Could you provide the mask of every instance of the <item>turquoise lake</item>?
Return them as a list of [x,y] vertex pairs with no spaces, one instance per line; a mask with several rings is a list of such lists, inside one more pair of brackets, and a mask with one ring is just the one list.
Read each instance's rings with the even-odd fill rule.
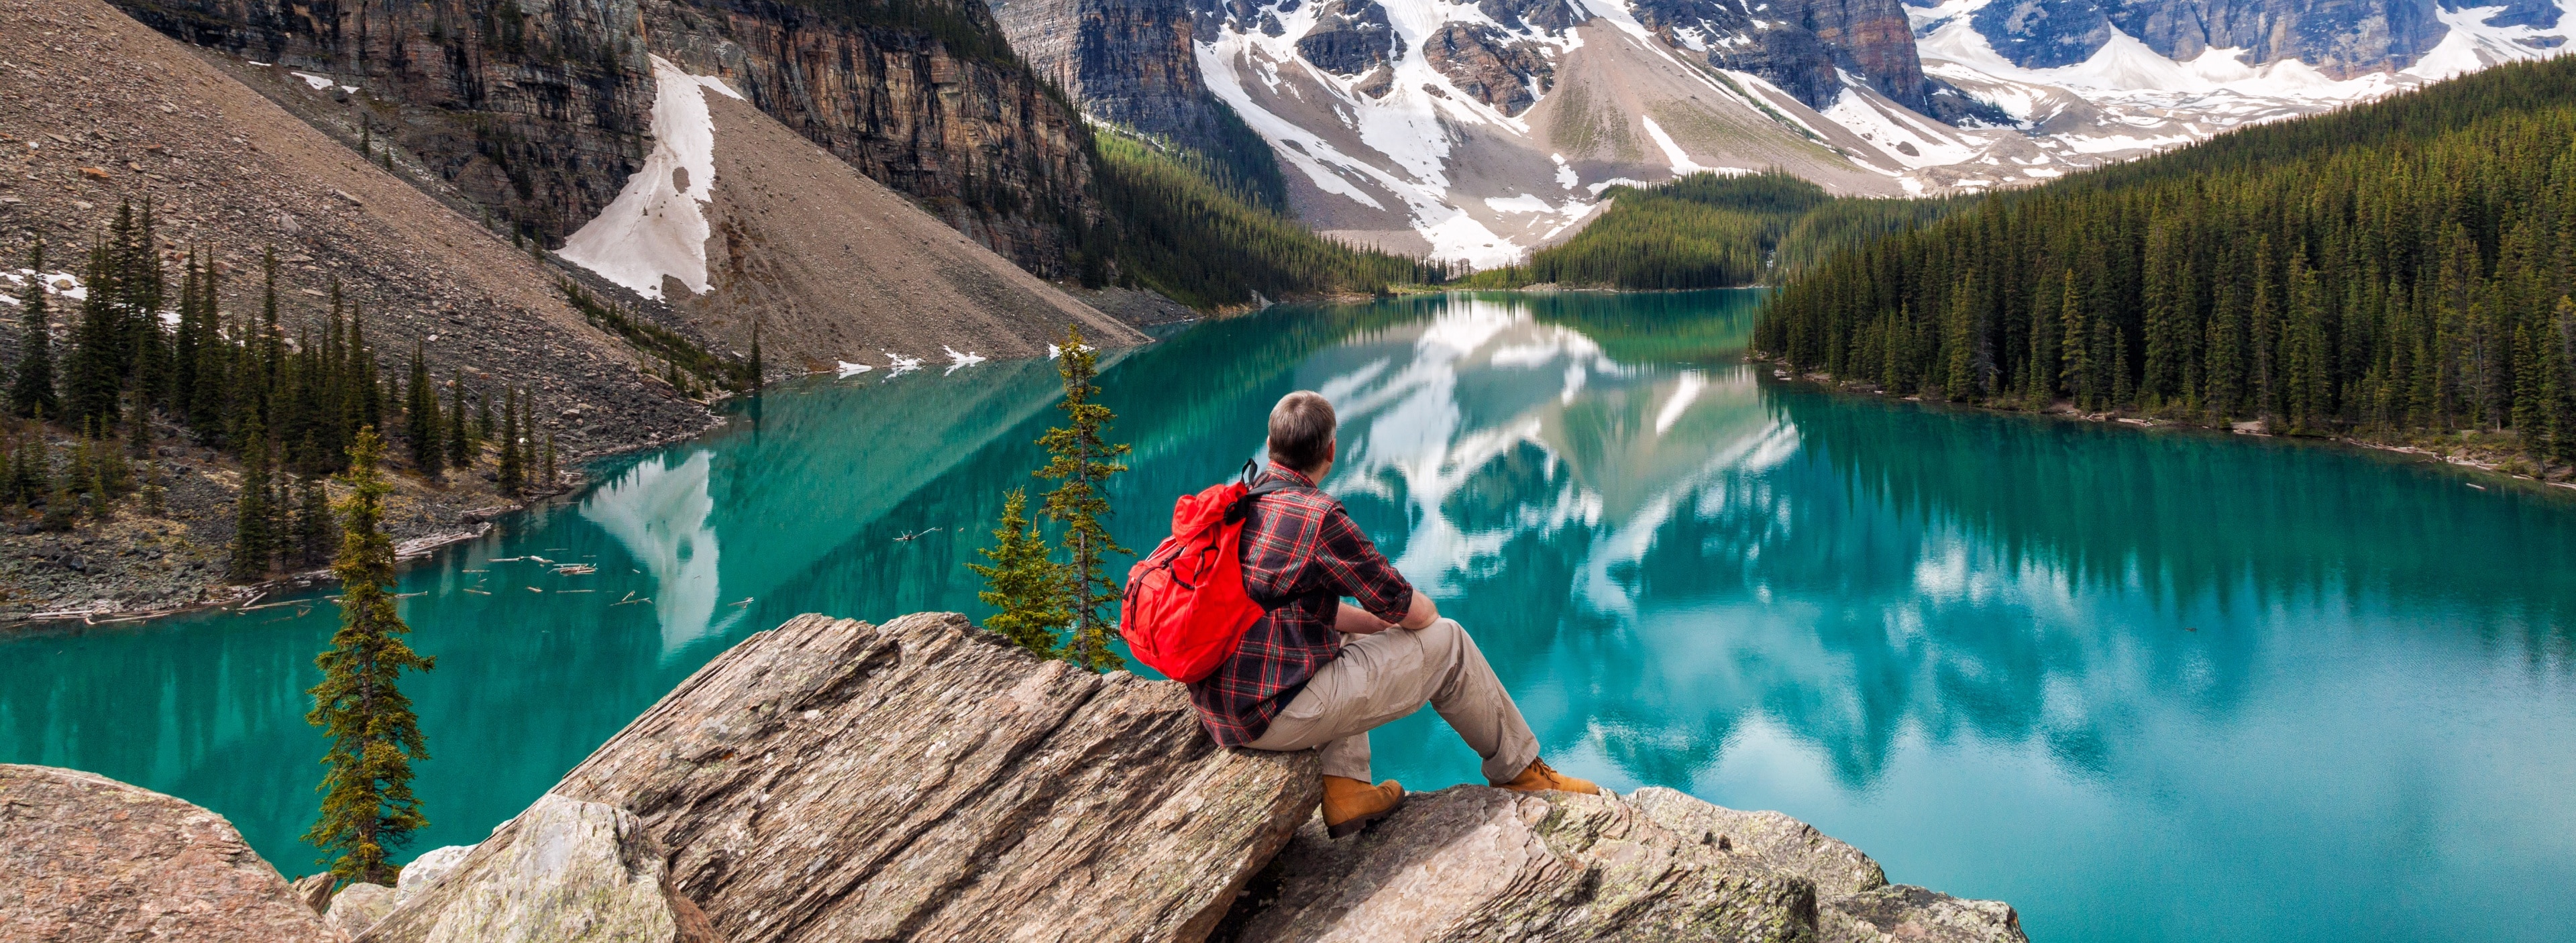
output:
[[[1136,454],[1112,488],[1121,540],[1143,551],[1163,534],[1172,497],[1222,479],[1259,450],[1267,407],[1291,389],[1320,389],[1339,406],[1343,461],[1327,484],[1403,570],[1476,635],[1559,767],[1618,789],[1669,785],[1730,807],[1784,810],[1876,856],[1893,880],[2014,903],[2034,941],[2568,940],[2576,906],[2576,495],[2463,476],[2420,461],[2314,444],[1993,414],[1825,393],[1741,359],[1760,295],[1710,294],[1453,295],[1268,313],[1193,327],[1153,346],[1103,355],[1105,399]],[[437,669],[408,681],[432,752],[416,783],[433,824],[410,851],[477,840],[714,654],[753,632],[809,610],[878,620],[921,609],[983,613],[969,571],[1007,489],[1029,483],[1058,387],[1050,362],[991,363],[894,377],[814,378],[777,387],[704,439],[592,466],[597,485],[404,571],[402,612]],[[317,590],[302,605],[0,638],[0,760],[77,767],[174,794],[224,813],[287,875],[309,872],[321,737],[302,720],[335,611]],[[1376,734],[1377,771],[1421,790],[1476,779],[1476,759],[1426,710]],[[598,567],[590,576],[560,576],[528,556]]]

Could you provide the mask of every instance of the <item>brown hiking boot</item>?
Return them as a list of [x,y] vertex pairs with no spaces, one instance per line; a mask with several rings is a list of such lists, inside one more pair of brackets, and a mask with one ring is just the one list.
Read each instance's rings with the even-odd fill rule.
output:
[[1554,770],[1542,760],[1534,760],[1516,778],[1507,783],[1499,784],[1498,788],[1526,792],[1552,790],[1596,795],[1600,793],[1598,786],[1590,781],[1565,775]]
[[1401,786],[1392,779],[1372,787],[1360,779],[1326,775],[1322,777],[1323,790],[1322,811],[1330,837],[1338,839],[1357,832],[1373,821],[1391,813],[1402,804],[1405,794]]

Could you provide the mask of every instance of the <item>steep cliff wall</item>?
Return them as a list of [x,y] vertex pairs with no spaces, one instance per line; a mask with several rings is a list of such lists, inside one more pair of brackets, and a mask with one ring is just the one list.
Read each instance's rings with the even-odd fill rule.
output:
[[1025,267],[1048,276],[1062,272],[1070,232],[1089,220],[1079,119],[1016,59],[977,0],[904,4],[818,0],[802,5],[756,0],[528,0],[491,4],[454,0],[331,0],[273,7],[262,0],[121,0],[127,12],[170,35],[256,60],[325,72],[378,99],[378,128],[454,184],[462,195],[552,246],[610,202],[644,155],[643,131],[653,95],[649,52],[725,77],[766,112]]
[[1756,73],[1815,108],[1829,107],[1844,87],[1838,72],[1847,72],[1868,82],[1875,90],[1908,107],[1928,111],[1927,94],[1938,84],[1925,79],[1909,23],[1900,0],[1776,0],[1749,14],[1746,6],[1721,0],[1636,0],[1632,6],[1639,21],[1676,47],[1704,52],[1714,65]]

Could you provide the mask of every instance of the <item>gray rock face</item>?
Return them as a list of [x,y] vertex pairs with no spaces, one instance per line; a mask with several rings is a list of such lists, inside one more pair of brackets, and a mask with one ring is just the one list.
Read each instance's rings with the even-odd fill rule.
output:
[[1347,77],[1369,72],[1402,56],[1406,48],[1403,39],[1392,29],[1385,8],[1374,0],[1326,0],[1312,28],[1297,41],[1298,54],[1317,67]]
[[[1974,13],[1970,23],[2007,59],[2030,68],[2050,68],[2082,62],[2107,42],[2114,28],[2135,37],[2162,54],[2181,61],[2195,58],[2213,47],[2246,49],[2242,60],[2252,66],[2296,57],[2336,77],[2409,66],[2447,35],[2430,0],[1997,0]],[[2524,0],[2509,5],[2491,23],[2555,23],[2555,6]]]
[[[1680,48],[1704,48],[1711,64],[1755,73],[1816,108],[1828,108],[1844,86],[1839,72],[1848,72],[1899,103],[1928,113],[1927,96],[1941,86],[1925,77],[1901,0],[1774,0],[1758,13],[1747,13],[1747,6],[1721,0],[1637,0],[1631,5],[1641,23]],[[1750,39],[1750,43],[1719,42],[1738,35]]]
[[1515,794],[1483,787],[1458,787],[1421,795],[1356,839],[1333,843],[1312,821],[1240,900],[1216,939],[1248,941],[1457,941],[1502,939],[1679,941],[1822,941],[1826,943],[2026,943],[2012,908],[2000,902],[1959,900],[1917,887],[1887,885],[1879,866],[1858,851],[1780,813],[1730,811],[1666,789],[1648,789],[1626,798],[1555,793]]
[[396,908],[396,895],[392,888],[370,883],[359,882],[347,885],[333,896],[324,920],[332,927],[353,937],[366,932]]
[[158,939],[213,943],[328,943],[346,938],[328,927],[272,867],[255,855],[223,816],[178,799],[80,771],[0,763],[0,940],[64,943]]
[[[366,943],[690,943],[720,942],[700,910],[668,887],[665,849],[650,837],[637,817],[617,807],[548,794],[452,864],[452,871],[410,896],[358,939]],[[360,888],[374,885],[356,885],[341,892],[343,902]],[[374,888],[390,904],[394,891]]]
[[1016,51],[1092,115],[1148,134],[1167,135],[1202,148],[1215,142],[1215,101],[1204,85],[1192,52],[1193,26],[1186,0],[993,0],[990,11]]
[[1001,644],[954,614],[904,616],[881,626],[808,615],[746,640],[705,666],[564,778],[556,794],[629,808],[670,852],[670,879],[734,943],[838,939],[1190,940],[1214,925],[1239,887],[1279,848],[1320,799],[1314,756],[1220,750],[1203,734],[1179,684],[1084,672]]

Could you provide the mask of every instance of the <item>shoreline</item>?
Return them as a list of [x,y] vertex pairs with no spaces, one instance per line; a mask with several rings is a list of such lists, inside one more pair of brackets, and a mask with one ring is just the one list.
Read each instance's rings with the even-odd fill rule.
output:
[[[1807,384],[1839,395],[1868,395],[1899,402],[1912,402],[1998,415],[2015,415],[2057,420],[2128,426],[2140,429],[2170,428],[2210,434],[2227,434],[2414,456],[2450,467],[2528,485],[2576,491],[2576,474],[2565,480],[2553,480],[2506,470],[2504,460],[2488,460],[2468,455],[2441,452],[2423,446],[2372,440],[2353,436],[2296,435],[2263,431],[2261,420],[2219,425],[2137,415],[2120,411],[2081,412],[2062,399],[2041,410],[1929,399],[1918,395],[1891,398],[1873,382],[1840,380],[1820,370],[1797,375],[1785,362],[1748,350],[1745,362],[1769,367],[1774,381]],[[2485,485],[2470,484],[2483,490]]]
[[[96,607],[46,610],[0,620],[0,640],[54,630],[70,630],[75,621],[83,628],[136,624],[207,610],[239,607],[238,612],[262,607],[259,600],[278,593],[307,589],[336,582],[327,566],[283,574],[254,583],[211,583],[200,586],[196,600],[174,606],[135,610]],[[581,492],[596,482],[575,467],[564,472],[574,479],[562,487],[511,502],[464,510],[450,526],[395,541],[397,572],[435,557],[439,551],[490,535],[499,519],[529,511],[545,502]],[[569,457],[567,464],[580,465],[665,447],[697,438],[727,426],[732,419],[714,408],[736,397],[728,392],[705,403],[712,420],[699,429]]]

